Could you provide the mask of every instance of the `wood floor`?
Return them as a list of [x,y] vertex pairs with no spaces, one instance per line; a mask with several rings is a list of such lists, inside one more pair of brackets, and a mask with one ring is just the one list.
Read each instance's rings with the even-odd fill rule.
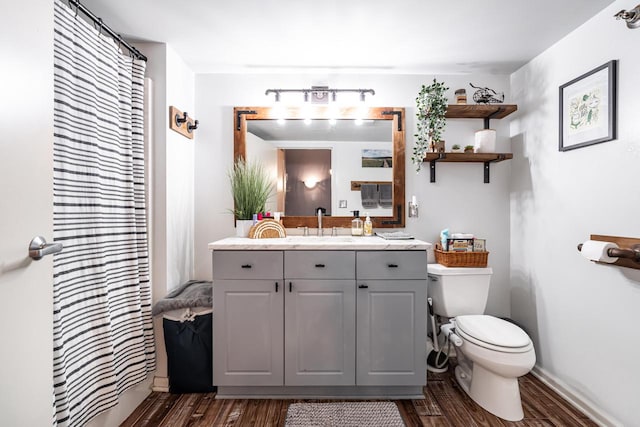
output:
[[[596,424],[569,404],[535,377],[530,374],[520,378],[520,388],[525,417],[520,422],[509,422],[498,418],[479,407],[457,386],[450,367],[449,372],[442,374],[428,373],[428,385],[424,390],[425,398],[418,400],[399,400],[395,401],[407,427],[420,426],[449,426],[453,427],[490,426],[564,427],[575,426],[598,426]],[[178,427],[223,426],[228,427],[263,426],[284,427],[288,404],[305,400],[215,400],[215,393],[201,394],[174,394],[153,392],[131,415],[120,427]]]

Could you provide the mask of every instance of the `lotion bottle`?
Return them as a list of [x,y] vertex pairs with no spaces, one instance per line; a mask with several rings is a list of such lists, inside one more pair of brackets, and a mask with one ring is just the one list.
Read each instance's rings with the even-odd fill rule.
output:
[[373,234],[372,222],[368,213],[366,214],[366,218],[364,222],[364,236],[372,236]]
[[354,218],[351,223],[351,232],[352,236],[362,236],[363,234],[363,223],[362,221],[359,217],[359,211],[356,210],[352,212],[354,213]]

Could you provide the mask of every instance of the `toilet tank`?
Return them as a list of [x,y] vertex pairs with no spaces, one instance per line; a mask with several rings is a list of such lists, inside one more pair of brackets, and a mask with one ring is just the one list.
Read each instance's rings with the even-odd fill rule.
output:
[[428,278],[428,297],[432,298],[434,311],[438,315],[449,318],[460,315],[483,314],[486,306],[492,272],[492,268],[458,267],[448,267],[438,264],[429,264],[427,268]]

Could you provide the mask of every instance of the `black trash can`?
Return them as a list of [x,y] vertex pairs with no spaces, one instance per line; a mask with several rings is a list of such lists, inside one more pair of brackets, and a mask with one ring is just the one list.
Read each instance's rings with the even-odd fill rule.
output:
[[181,318],[163,317],[163,327],[168,363],[169,389],[171,393],[191,393],[216,391],[216,387],[212,383],[212,312],[190,315]]

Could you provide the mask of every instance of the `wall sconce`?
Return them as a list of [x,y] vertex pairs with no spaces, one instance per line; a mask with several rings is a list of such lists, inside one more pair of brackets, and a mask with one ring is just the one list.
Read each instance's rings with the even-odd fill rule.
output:
[[319,181],[315,178],[309,177],[303,181],[304,184],[307,189],[311,189],[315,188],[318,182]]
[[627,27],[631,29],[640,28],[640,4],[634,8],[628,11],[626,10],[622,10],[613,16],[618,20],[622,19],[622,20],[626,21]]

